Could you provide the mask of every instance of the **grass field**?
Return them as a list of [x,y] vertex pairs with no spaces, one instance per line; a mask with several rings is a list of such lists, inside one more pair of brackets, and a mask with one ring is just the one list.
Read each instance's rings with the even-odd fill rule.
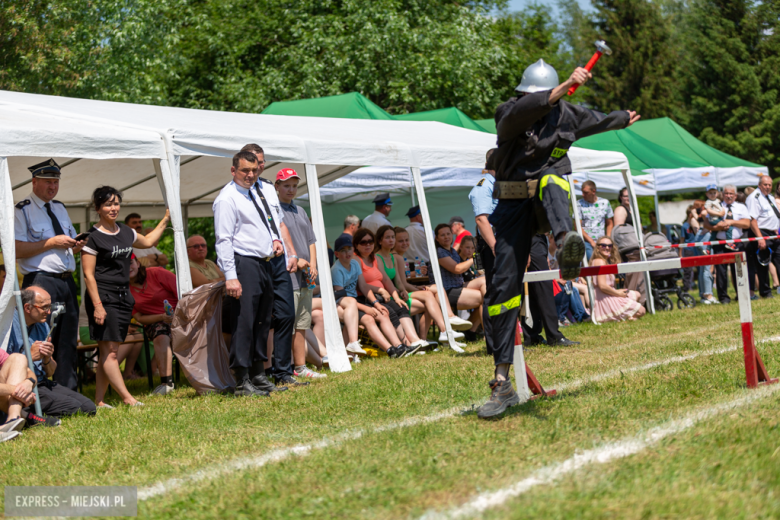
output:
[[[353,370],[266,399],[238,399],[220,396],[199,397],[187,386],[166,397],[147,397],[145,382],[135,382],[130,390],[147,404],[142,409],[122,407],[90,417],[65,419],[61,428],[28,430],[21,439],[3,444],[2,482],[17,485],[138,485],[139,516],[155,518],[456,518],[777,518],[780,514],[780,385],[746,390],[737,305],[733,304],[662,313],[631,324],[585,325],[565,329],[566,335],[583,343],[574,348],[526,348],[526,359],[544,386],[558,389],[558,395],[512,408],[503,421],[479,421],[473,409],[488,397],[493,364],[480,343],[470,344],[464,356],[447,351],[399,360],[382,358],[362,363]],[[752,302],[758,346],[770,374],[780,375],[779,299]]]

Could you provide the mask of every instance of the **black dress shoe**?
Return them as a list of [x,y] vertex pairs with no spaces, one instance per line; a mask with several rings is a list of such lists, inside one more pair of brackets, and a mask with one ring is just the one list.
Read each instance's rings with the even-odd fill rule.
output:
[[574,341],[567,339],[569,338],[562,337],[561,339],[552,343],[550,343],[550,346],[573,346],[578,345],[581,343],[579,342]]
[[289,389],[286,386],[278,387],[271,382],[266,376],[265,374],[258,374],[251,379],[252,385],[258,389],[263,391],[270,392],[284,391]]
[[727,297],[720,300],[721,305],[722,304],[729,304],[731,303],[731,299]]
[[540,336],[536,336],[536,337],[531,338],[527,341],[524,341],[524,346],[528,346],[528,347],[532,346],[547,345],[547,342],[544,337]]
[[237,386],[234,392],[235,397],[250,396],[270,396],[269,392],[256,388],[249,380],[245,380]]

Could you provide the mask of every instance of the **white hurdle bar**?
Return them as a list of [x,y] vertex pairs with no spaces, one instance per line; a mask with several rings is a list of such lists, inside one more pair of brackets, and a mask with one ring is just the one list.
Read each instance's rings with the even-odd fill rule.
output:
[[[745,252],[738,252],[713,255],[616,264],[581,268],[578,276],[587,277],[602,275],[657,271],[661,270],[713,265],[736,264],[737,286],[747,386],[754,389],[760,384],[769,384],[778,382],[778,378],[770,378],[758,353],[755,346],[753,331],[752,308],[751,309],[746,256]],[[523,278],[524,282],[536,282],[558,280],[562,278],[559,270],[550,271],[528,272]]]

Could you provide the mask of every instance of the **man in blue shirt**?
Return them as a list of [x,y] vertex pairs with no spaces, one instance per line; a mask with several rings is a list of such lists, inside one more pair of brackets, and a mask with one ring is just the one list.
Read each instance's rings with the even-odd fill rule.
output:
[[[92,401],[79,393],[49,379],[55,372],[58,363],[53,359],[54,348],[49,336],[50,328],[46,322],[51,310],[51,298],[46,290],[37,286],[30,286],[22,291],[25,324],[30,342],[42,412],[53,418],[72,415],[80,412],[91,415],[95,415],[96,407]],[[18,309],[14,314],[13,323],[8,345],[8,353],[24,353],[23,337],[19,318]],[[40,424],[55,425],[59,424],[58,420],[37,417],[29,407],[26,411],[28,425]],[[67,319],[65,314],[57,320]]]

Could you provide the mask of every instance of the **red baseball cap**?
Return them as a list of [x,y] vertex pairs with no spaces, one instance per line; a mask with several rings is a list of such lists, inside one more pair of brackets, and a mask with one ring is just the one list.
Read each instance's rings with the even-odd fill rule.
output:
[[289,168],[285,168],[278,171],[276,177],[276,181],[285,181],[291,178],[295,177],[301,179],[297,172],[293,169]]

